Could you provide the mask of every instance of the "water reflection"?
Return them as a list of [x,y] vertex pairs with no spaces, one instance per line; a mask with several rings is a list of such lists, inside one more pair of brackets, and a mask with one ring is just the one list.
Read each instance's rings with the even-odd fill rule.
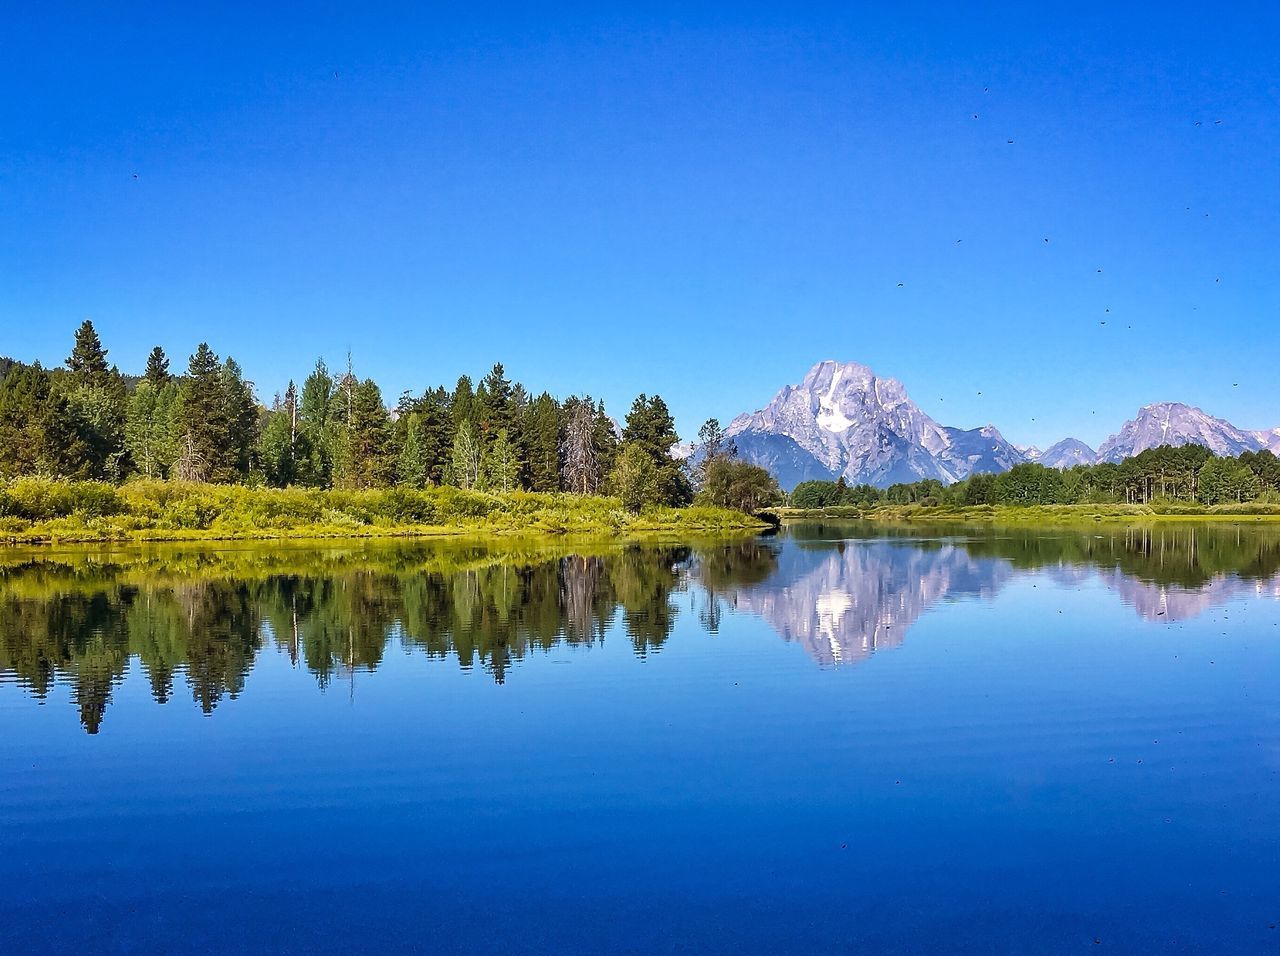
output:
[[756,616],[823,665],[847,665],[902,642],[908,629],[929,609],[951,600],[989,600],[1020,576],[1037,575],[1055,586],[1073,588],[1099,581],[1147,621],[1183,621],[1241,596],[1280,597],[1280,533],[1264,528],[1173,527],[1084,533],[939,529],[817,525],[795,528],[779,538],[711,544],[548,549],[460,543],[368,545],[313,550],[276,548],[37,551],[0,554],[0,682],[18,683],[33,698],[46,699],[60,683],[69,687],[85,731],[98,733],[114,690],[136,661],[159,704],[175,697],[178,680],[205,714],[241,693],[254,662],[264,650],[278,649],[325,687],[336,678],[379,668],[390,643],[465,668],[481,668],[502,684],[515,661],[560,645],[587,646],[621,634],[641,659],[663,648],[685,606],[703,630],[720,630],[726,613]]
[[735,608],[763,618],[786,640],[797,642],[819,663],[831,665],[856,663],[880,649],[900,644],[907,630],[925,610],[944,599],[990,597],[1015,571],[1007,561],[971,555],[962,542],[907,543],[881,539],[813,541],[779,550],[776,572],[765,580],[733,586],[717,595]]

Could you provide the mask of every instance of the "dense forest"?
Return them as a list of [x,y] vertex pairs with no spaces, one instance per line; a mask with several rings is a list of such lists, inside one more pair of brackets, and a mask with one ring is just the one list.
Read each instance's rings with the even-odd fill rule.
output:
[[848,486],[844,481],[808,481],[797,486],[789,497],[792,505],[803,509],[845,506],[872,508],[881,505],[972,505],[1151,504],[1213,506],[1247,502],[1280,504],[1280,459],[1270,451],[1246,452],[1237,457],[1219,457],[1200,445],[1164,446],[1142,452],[1121,462],[1077,466],[1063,471],[1033,463],[1021,464],[1001,474],[977,474],[947,487],[935,480],[896,484],[884,490],[867,485]]
[[265,406],[233,358],[222,359],[203,342],[177,372],[160,346],[151,350],[141,376],[124,375],[112,363],[91,321],[79,327],[65,367],[51,369],[3,358],[0,369],[0,481],[30,476],[115,483],[137,478],[258,486],[351,489],[447,486],[501,494],[518,490],[616,495],[634,512],[649,504],[684,506],[694,501],[751,511],[777,500],[780,494],[768,472],[738,460],[715,420],[703,425],[698,467],[692,469],[669,454],[678,439],[672,416],[661,396],[638,395],[620,428],[600,403],[585,395],[560,400],[546,392],[535,395],[510,379],[498,363],[477,383],[463,374],[452,388],[441,386],[403,395],[389,408],[377,383],[348,369],[337,374],[318,360],[299,388],[293,380]]

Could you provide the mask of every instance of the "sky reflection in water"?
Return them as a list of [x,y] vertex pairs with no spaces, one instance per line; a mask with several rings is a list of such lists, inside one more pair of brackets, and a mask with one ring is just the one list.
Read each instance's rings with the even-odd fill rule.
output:
[[84,948],[421,948],[478,950],[963,948],[1041,950],[1103,943],[1129,948],[1265,949],[1276,945],[1280,910],[1280,688],[1280,534],[1260,528],[1107,529],[1088,533],[883,531],[847,526],[804,527],[761,541],[649,547],[377,543],[326,547],[35,551],[0,555],[0,866],[2,939],[68,951]]

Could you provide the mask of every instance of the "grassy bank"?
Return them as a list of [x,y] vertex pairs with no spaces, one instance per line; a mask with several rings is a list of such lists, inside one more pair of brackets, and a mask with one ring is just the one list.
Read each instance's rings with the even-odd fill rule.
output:
[[882,522],[947,522],[1058,526],[1105,523],[1148,523],[1224,521],[1229,522],[1280,522],[1280,505],[1244,503],[1209,507],[1179,503],[1142,505],[1102,504],[1015,506],[1009,505],[946,506],[888,505],[864,509],[846,506],[817,509],[780,508],[773,511],[782,521],[859,520]]
[[210,540],[435,536],[465,534],[564,534],[631,537],[753,533],[765,526],[748,515],[726,509],[649,507],[637,514],[625,510],[616,498],[519,492],[497,495],[447,488],[352,491],[292,488],[281,489],[160,481],[138,481],[119,486],[93,482],[24,479],[0,485],[0,542],[12,544],[65,542]]

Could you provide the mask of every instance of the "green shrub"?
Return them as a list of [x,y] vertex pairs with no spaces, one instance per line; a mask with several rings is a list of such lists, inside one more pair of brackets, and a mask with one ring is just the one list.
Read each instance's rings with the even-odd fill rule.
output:
[[379,510],[382,515],[395,523],[406,524],[432,524],[437,520],[438,512],[436,503],[431,495],[425,492],[404,488],[396,488],[383,492]]
[[105,516],[120,513],[124,508],[120,494],[114,486],[99,482],[74,482],[37,478],[23,478],[10,483],[0,499],[0,513],[32,521],[43,521],[77,514],[87,516]]

